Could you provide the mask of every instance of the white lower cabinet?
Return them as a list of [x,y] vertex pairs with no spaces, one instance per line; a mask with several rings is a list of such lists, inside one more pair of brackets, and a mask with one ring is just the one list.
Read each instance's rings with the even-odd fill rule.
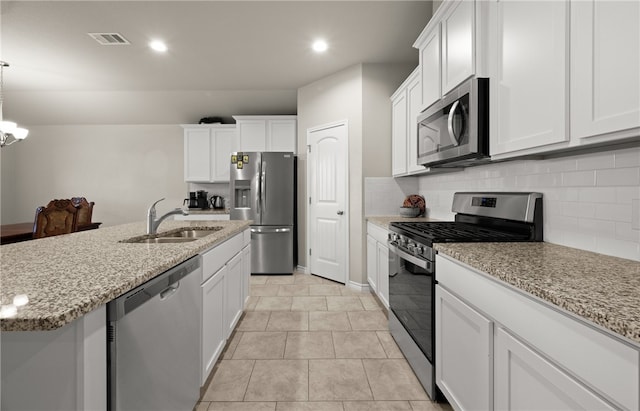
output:
[[616,408],[601,399],[569,375],[502,328],[498,327],[495,336],[495,405],[497,410],[574,410],[578,409],[587,410],[612,410]]
[[377,249],[377,242],[375,238],[370,235],[367,235],[367,280],[370,287],[374,293],[377,293],[378,288],[377,285],[378,272]]
[[227,301],[225,305],[225,338],[229,338],[231,334],[242,314],[243,310],[243,276],[242,253],[241,251],[229,261],[226,266],[228,270],[226,276],[225,288],[226,290],[225,297]]
[[248,291],[247,260],[250,268],[251,252],[250,245],[246,245],[246,238],[250,238],[249,229],[202,253],[202,275],[201,292],[202,304],[201,327],[201,384],[204,384],[214,366],[226,343],[242,315]]
[[370,288],[375,293],[386,308],[389,309],[389,250],[387,246],[387,241],[388,231],[371,223],[367,223],[367,280]]
[[202,300],[202,350],[201,373],[201,384],[204,384],[209,374],[212,370],[218,358],[224,347],[226,341],[224,316],[225,292],[225,279],[228,267],[224,266],[201,286]]
[[640,410],[640,348],[592,325],[584,319],[562,312],[555,306],[530,297],[522,291],[499,281],[489,275],[473,269],[449,257],[438,254],[436,258],[437,273],[436,302],[436,382],[455,410],[604,410],[611,409]]
[[436,286],[436,326],[435,330],[436,340],[436,382],[451,404],[457,410],[489,410],[493,408],[492,403],[493,398],[492,393],[493,322],[439,286]]

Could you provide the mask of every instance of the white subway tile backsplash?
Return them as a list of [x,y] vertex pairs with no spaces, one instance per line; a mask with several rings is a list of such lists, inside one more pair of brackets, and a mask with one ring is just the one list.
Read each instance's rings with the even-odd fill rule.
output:
[[566,172],[562,173],[562,186],[595,186],[595,171],[590,170],[588,171],[580,171]]
[[574,216],[580,218],[594,218],[596,214],[596,205],[591,203],[586,203],[576,202],[570,201],[572,202],[562,202],[562,214],[566,216]]
[[604,153],[588,154],[577,156],[577,170],[597,170],[610,168],[614,168],[615,164],[615,156],[613,152],[608,152]]
[[610,169],[602,170],[596,170],[596,184],[599,186],[633,186],[637,187],[640,186],[640,167],[633,167],[629,168]]
[[640,147],[630,148],[541,160],[515,160],[469,168],[459,172],[437,175],[425,175],[417,177],[418,192],[424,196],[432,218],[448,220],[453,218],[451,207],[454,191],[534,191],[544,193],[544,241],[639,260],[640,230]]
[[595,219],[602,220],[614,221],[631,223],[632,219],[632,208],[630,204],[595,204]]
[[621,150],[615,153],[615,168],[636,167],[640,167],[640,150],[628,149],[630,150]]
[[615,198],[616,192],[615,188],[611,187],[589,187],[578,189],[578,200],[580,201],[594,203],[606,203],[611,202]]

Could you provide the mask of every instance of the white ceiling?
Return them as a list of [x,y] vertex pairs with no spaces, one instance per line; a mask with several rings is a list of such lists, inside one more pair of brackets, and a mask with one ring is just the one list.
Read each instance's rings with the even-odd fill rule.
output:
[[[295,114],[297,88],[357,63],[405,63],[417,66],[417,52],[411,45],[430,18],[431,1],[67,1],[2,1],[1,7],[1,59],[12,65],[4,71],[5,89],[4,117],[26,124],[52,124],[109,122],[106,115],[111,114],[116,123],[155,123],[192,122],[205,115],[256,114]],[[127,46],[102,46],[89,36],[88,32],[118,32],[132,43]],[[331,48],[323,55],[314,54],[309,47],[313,39],[324,37]],[[146,44],[155,37],[164,40],[170,49],[166,54],[155,54]],[[144,115],[131,114],[140,105],[152,107],[154,101],[164,101],[167,112],[158,107]]]

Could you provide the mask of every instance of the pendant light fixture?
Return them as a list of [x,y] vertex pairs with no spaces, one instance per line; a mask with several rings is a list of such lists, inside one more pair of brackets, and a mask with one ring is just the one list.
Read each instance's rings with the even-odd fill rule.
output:
[[18,127],[15,122],[7,121],[3,121],[2,108],[4,98],[3,89],[3,72],[5,67],[9,67],[9,64],[3,61],[0,61],[0,147],[4,147],[26,138],[29,131],[24,128]]

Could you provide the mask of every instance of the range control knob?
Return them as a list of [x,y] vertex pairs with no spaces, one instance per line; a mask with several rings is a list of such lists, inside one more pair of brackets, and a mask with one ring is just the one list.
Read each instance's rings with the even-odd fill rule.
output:
[[423,255],[424,251],[424,247],[422,246],[417,246],[415,252],[419,255]]
[[407,249],[412,253],[416,252],[415,251],[416,245],[415,243],[410,241],[407,246]]

